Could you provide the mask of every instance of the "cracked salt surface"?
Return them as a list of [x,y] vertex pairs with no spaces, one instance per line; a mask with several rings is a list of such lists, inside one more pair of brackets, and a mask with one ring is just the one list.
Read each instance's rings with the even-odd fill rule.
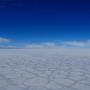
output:
[[[25,49],[10,50],[6,49],[8,50],[1,50],[0,53],[0,90],[90,90],[90,56],[85,53],[86,51],[82,53],[79,51],[81,53],[75,53],[74,50],[69,51],[69,50],[64,51],[64,52],[59,49],[33,49],[29,50]],[[71,52],[73,51],[74,53]],[[66,53],[69,52],[71,53]]]

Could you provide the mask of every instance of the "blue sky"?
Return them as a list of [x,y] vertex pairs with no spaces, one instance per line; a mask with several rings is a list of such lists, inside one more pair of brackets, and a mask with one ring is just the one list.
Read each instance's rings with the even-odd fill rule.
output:
[[86,46],[86,43],[89,43],[90,35],[90,9],[89,0],[49,0],[0,0],[0,37],[3,39],[7,39],[11,41],[9,42],[5,42],[5,40],[2,44],[2,40],[0,44],[1,46],[5,45],[4,46],[10,45],[11,46],[24,47],[22,46],[32,43],[36,43],[34,44],[41,43],[45,43],[47,42],[51,44],[53,41],[53,43],[57,43],[57,42],[61,44],[62,43],[66,44],[68,42],[76,44],[78,46],[76,43],[84,43]]

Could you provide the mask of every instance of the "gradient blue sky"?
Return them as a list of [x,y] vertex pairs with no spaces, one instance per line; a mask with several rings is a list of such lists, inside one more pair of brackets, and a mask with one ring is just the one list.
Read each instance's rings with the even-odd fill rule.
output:
[[8,38],[12,40],[12,42],[6,43],[1,43],[1,45],[12,45],[21,46],[27,43],[35,43],[44,42],[65,41],[82,41],[89,40],[90,38],[90,1],[88,0],[0,0],[0,37],[4,38]]

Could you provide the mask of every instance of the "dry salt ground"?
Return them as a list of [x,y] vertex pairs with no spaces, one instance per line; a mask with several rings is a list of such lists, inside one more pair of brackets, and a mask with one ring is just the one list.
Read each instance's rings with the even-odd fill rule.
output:
[[1,49],[0,52],[0,90],[90,90],[90,58],[89,53],[90,55],[90,50],[86,49],[48,49],[9,49]]

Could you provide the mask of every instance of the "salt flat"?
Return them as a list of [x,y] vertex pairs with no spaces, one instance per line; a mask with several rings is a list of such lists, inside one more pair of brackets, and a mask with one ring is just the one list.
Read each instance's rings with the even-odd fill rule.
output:
[[90,50],[86,49],[48,49],[1,49],[0,52],[0,90],[90,90],[90,58],[89,53],[90,55]]

